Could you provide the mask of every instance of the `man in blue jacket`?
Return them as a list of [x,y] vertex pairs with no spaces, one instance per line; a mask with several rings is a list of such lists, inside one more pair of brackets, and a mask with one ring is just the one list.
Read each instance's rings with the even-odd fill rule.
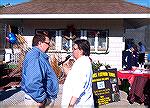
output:
[[36,34],[33,38],[32,42],[32,46],[33,46],[31,50],[27,52],[27,53],[23,62],[22,75],[21,89],[25,92],[25,104],[30,106],[37,106],[37,108],[45,108],[46,105],[50,105],[50,108],[52,108],[54,104],[54,100],[57,98],[58,90],[58,80],[56,75],[51,66],[49,62],[49,58],[47,54],[45,53],[48,49],[50,44],[50,37],[46,34],[42,33],[44,34]]

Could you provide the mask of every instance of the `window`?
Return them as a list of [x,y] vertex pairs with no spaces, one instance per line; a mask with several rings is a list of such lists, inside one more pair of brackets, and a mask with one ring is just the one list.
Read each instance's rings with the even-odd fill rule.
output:
[[88,30],[87,33],[88,31],[87,36],[87,38],[91,45],[91,51],[100,51],[108,49],[107,48],[108,41],[107,43],[108,39],[109,31],[107,30]]
[[73,33],[69,32],[67,32],[64,30],[62,30],[62,36],[61,34],[62,38],[62,48],[60,49],[64,50],[65,49],[67,51],[72,51],[72,48],[73,44],[72,44],[74,40],[80,38],[80,30],[77,30],[77,31]]
[[91,47],[91,51],[95,51],[95,39],[96,31],[94,30],[88,30],[87,33],[87,39],[90,43]]
[[103,30],[91,29],[84,29],[76,30],[73,32],[66,31],[65,29],[46,29],[42,30],[36,30],[36,34],[37,33],[41,31],[48,31],[48,32],[52,37],[53,44],[51,49],[50,47],[51,52],[52,51],[54,50],[56,51],[67,52],[71,52],[72,50],[72,45],[74,40],[79,38],[83,38],[88,40],[90,43],[91,47],[91,51],[95,52],[99,51],[103,51],[107,50],[108,42],[109,30],[107,29]]
[[108,30],[100,30],[98,36],[98,51],[102,50],[106,50],[107,48],[107,47],[108,41],[107,43],[108,39],[107,41],[108,37],[108,34],[109,36]]

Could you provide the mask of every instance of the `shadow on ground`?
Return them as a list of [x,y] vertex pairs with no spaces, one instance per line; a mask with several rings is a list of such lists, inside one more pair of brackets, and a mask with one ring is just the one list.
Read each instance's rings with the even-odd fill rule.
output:
[[4,77],[6,78],[1,78],[0,81],[1,82],[0,87],[1,87],[5,86],[11,82],[20,82],[21,80],[21,78],[19,77]]
[[7,89],[9,90],[0,91],[0,101],[2,101],[10,97],[14,94],[20,91],[22,89],[19,87],[14,87],[16,88]]

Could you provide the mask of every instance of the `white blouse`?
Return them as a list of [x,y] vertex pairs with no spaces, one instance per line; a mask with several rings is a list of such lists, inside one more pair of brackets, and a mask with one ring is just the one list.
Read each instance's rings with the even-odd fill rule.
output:
[[63,86],[62,101],[61,106],[65,108],[68,106],[72,96],[73,96],[78,98],[75,105],[75,108],[93,108],[94,106],[93,96],[92,91],[92,75],[93,71],[92,70],[92,66],[90,60],[88,56],[83,56],[79,58],[78,58],[73,65],[72,69],[69,72]]

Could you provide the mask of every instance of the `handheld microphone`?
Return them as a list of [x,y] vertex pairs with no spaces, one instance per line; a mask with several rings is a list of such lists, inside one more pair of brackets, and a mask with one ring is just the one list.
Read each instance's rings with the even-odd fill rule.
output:
[[71,56],[72,55],[68,55],[65,59],[64,61],[58,62],[58,66],[59,66],[66,62]]

